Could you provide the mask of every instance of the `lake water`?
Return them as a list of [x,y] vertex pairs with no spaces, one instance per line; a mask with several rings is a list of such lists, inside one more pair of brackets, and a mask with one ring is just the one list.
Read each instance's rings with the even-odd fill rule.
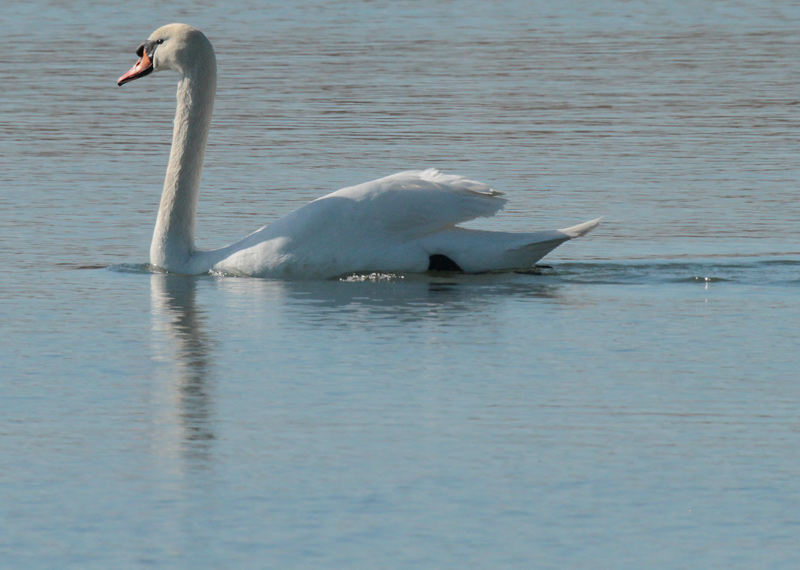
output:
[[[33,2],[3,5],[0,63],[0,568],[566,569],[800,568],[800,357],[800,199],[800,7],[794,2],[523,1],[223,2]],[[346,281],[293,282],[152,273],[145,267],[171,136],[175,78],[161,73],[118,89],[114,80],[133,64],[135,47],[157,26],[181,20],[205,30],[217,49],[220,77],[198,219],[199,246],[220,247],[328,191],[405,169],[435,167],[491,183],[511,199],[505,212],[472,226],[512,231],[558,228],[603,215],[604,223],[588,237],[565,244],[549,255],[541,273],[470,276],[376,276]]]

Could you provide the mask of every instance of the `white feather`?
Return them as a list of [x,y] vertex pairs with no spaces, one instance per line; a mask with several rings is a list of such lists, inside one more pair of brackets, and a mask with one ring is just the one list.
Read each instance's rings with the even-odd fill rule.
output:
[[[245,275],[280,277],[332,277],[355,272],[422,272],[428,270],[432,256],[445,256],[465,271],[475,272],[529,267],[565,240],[584,235],[598,224],[599,219],[565,229],[531,233],[488,232],[461,228],[457,225],[479,217],[494,216],[507,200],[486,184],[433,169],[402,172],[337,191],[313,201],[226,248],[201,252],[194,247],[195,216],[203,156],[208,133],[216,83],[216,60],[212,46],[199,30],[180,24],[172,24],[155,31],[149,41],[154,70],[171,69],[180,75],[172,149],[151,250],[151,264],[173,272],[199,274],[211,271]],[[143,75],[140,70],[150,62],[145,58],[120,80],[121,84]]]

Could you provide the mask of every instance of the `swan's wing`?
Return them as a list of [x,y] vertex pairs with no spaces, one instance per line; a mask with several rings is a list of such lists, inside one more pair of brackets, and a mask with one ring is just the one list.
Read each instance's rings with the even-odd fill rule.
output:
[[381,269],[401,271],[424,271],[429,265],[428,253],[418,239],[478,217],[493,216],[507,201],[485,184],[454,175],[446,175],[432,169],[421,171],[408,171],[337,191],[317,199],[286,215],[218,253],[223,259],[214,269],[256,275],[295,275],[329,277],[353,271]]
[[348,211],[355,217],[352,221],[363,225],[361,230],[372,230],[395,235],[402,235],[408,239],[432,232],[480,217],[492,216],[504,207],[506,200],[488,185],[461,176],[444,174],[434,169],[418,171],[406,171],[383,178],[339,190],[321,198],[317,201],[336,201],[343,198],[352,201],[352,206],[341,210],[343,215]]
[[529,233],[490,232],[460,228],[458,224],[478,217],[492,216],[504,206],[505,198],[485,184],[454,175],[446,175],[434,170],[404,172],[334,192],[301,207],[227,248],[210,253],[218,257],[214,270],[250,275],[315,277],[326,278],[356,271],[380,271],[421,272],[431,267],[431,255],[444,256],[465,271],[475,272],[528,267],[566,240],[583,235],[595,227],[599,219],[560,230]]

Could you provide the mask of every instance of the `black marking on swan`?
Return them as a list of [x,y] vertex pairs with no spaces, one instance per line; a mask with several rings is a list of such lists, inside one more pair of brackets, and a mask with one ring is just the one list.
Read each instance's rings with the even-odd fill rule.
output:
[[462,268],[450,258],[441,254],[434,254],[429,256],[429,264],[428,271],[438,271],[459,272],[463,272]]

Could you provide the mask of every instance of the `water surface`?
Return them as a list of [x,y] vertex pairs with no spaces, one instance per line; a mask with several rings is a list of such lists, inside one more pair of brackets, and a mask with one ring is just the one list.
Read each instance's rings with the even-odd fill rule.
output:
[[[12,568],[787,568],[800,565],[800,478],[797,367],[800,267],[798,239],[798,7],[789,2],[502,2],[243,2],[234,10],[220,3],[18,3],[4,8],[0,62],[0,358],[3,396],[0,403],[0,566]],[[200,201],[198,239],[204,248],[224,245],[325,192],[404,169],[435,167],[489,182],[511,199],[505,212],[473,226],[511,231],[562,227],[604,214],[604,224],[587,238],[564,244],[544,260],[550,267],[530,274],[362,276],[344,281],[285,282],[257,279],[170,275],[147,270],[147,255],[171,134],[175,78],[160,73],[118,89],[113,82],[134,62],[134,49],[154,28],[170,21],[185,21],[207,31],[217,50],[221,77]]]

